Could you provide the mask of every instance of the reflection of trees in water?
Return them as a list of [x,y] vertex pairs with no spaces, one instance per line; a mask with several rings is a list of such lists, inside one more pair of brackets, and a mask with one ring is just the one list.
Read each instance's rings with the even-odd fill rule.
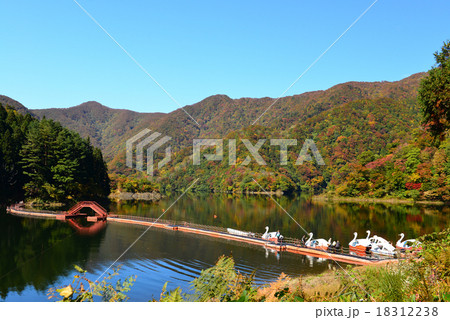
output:
[[94,237],[84,238],[74,235],[74,231],[65,223],[57,220],[30,219],[12,216],[0,212],[0,250],[2,257],[0,261],[0,296],[3,300],[10,291],[22,292],[28,286],[32,286],[38,291],[44,291],[60,277],[67,275],[73,271],[73,264],[79,261],[86,260],[89,254],[90,248],[101,240],[101,233]]
[[[287,197],[275,198],[279,203],[302,226],[309,232],[313,232],[317,237],[338,239],[343,243],[348,243],[353,236],[354,231],[364,235],[366,230],[370,229],[372,233],[386,238],[393,242],[397,240],[399,232],[403,232],[412,238],[428,233],[440,230],[447,225],[450,218],[450,209],[440,206],[373,203],[330,203],[326,202],[314,203],[305,198],[300,197]],[[287,216],[270,198],[264,195],[232,195],[214,194],[205,196],[193,195],[187,195],[182,198],[164,215],[163,219],[194,222],[201,224],[227,227],[256,232],[263,232],[266,225],[272,230],[279,230],[285,236],[300,238],[304,233],[298,225]],[[140,215],[152,217],[157,217],[162,213],[162,209],[168,207],[176,197],[164,198],[158,203],[128,202],[112,205],[111,211],[121,214]]]
[[386,238],[394,242],[398,239],[398,234],[402,232],[409,235],[407,237],[414,238],[424,234],[433,232],[440,231],[448,225],[450,217],[445,207],[433,207],[406,205],[389,204],[339,204],[343,211],[348,212],[350,226],[362,226],[364,227],[354,231],[363,232],[367,229],[371,229],[372,233]]
[[[88,237],[77,235],[68,224],[59,221],[20,218],[0,213],[0,251],[2,255],[0,262],[0,297],[4,298],[9,291],[22,291],[29,285],[42,292],[60,278],[72,274],[73,264],[88,260],[102,262],[115,259],[134,241],[141,231],[134,226],[111,224],[105,229],[97,224],[95,228],[103,229],[96,234]],[[306,230],[314,232],[315,237],[339,239],[342,244],[347,245],[355,231],[364,237],[366,229],[395,243],[398,233],[403,232],[410,238],[440,230],[448,225],[450,218],[450,207],[384,204],[330,203],[312,203],[300,197],[275,198]],[[197,275],[200,269],[212,266],[221,254],[232,255],[238,264],[242,263],[244,270],[250,272],[264,264],[267,270],[278,272],[291,270],[291,274],[320,272],[330,267],[330,261],[311,260],[314,268],[310,268],[310,258],[281,252],[278,261],[276,253],[270,253],[266,259],[264,248],[249,249],[233,242],[170,231],[153,229],[147,233],[124,258],[128,263],[135,259],[141,260],[154,259],[152,263],[159,263],[178,272]],[[301,238],[303,232],[271,199],[264,195],[256,196],[210,195],[205,196],[185,195],[162,218],[260,232],[264,231],[266,224],[273,231],[279,230],[285,236]],[[111,211],[123,214],[157,217],[176,199],[176,194],[157,203],[139,202],[125,202],[111,205]],[[95,225],[81,221],[76,229],[88,228]]]

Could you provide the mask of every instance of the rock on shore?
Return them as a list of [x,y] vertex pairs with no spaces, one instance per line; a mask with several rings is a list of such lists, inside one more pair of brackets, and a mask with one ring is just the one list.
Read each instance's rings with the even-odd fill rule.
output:
[[110,199],[119,201],[134,200],[156,201],[159,201],[162,197],[163,196],[159,193],[154,191],[155,192],[137,193],[125,192],[117,193],[113,193],[109,195]]

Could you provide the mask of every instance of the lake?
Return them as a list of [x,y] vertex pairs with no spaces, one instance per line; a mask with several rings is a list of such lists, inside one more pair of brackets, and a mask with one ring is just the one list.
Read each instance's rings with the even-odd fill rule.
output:
[[[132,244],[146,229],[145,227],[112,223],[107,223],[93,234],[82,233],[65,221],[26,218],[0,214],[0,301],[45,301],[48,288],[70,284],[75,273],[73,265],[78,265],[88,271],[88,277],[93,281]],[[221,255],[233,256],[238,270],[243,273],[255,272],[256,283],[261,284],[275,279],[283,272],[291,276],[315,274],[340,267],[333,261],[283,252],[279,253],[257,246],[180,232],[152,228],[119,260],[121,280],[130,275],[137,275],[137,280],[129,293],[130,301],[147,301],[154,297],[158,299],[165,281],[169,281],[168,290],[180,286],[184,292],[189,290],[192,279],[200,274],[201,270],[212,267]],[[306,231],[314,233],[315,237],[337,239],[346,246],[353,237],[353,232],[358,232],[360,237],[365,237],[366,229],[395,243],[400,232],[404,232],[407,238],[414,238],[423,234],[441,230],[449,225],[450,217],[449,208],[443,206],[353,203],[343,204],[320,202],[316,203],[305,197],[284,197],[274,198]],[[240,196],[211,194],[207,195],[193,195],[187,194],[167,210],[179,195],[170,195],[156,203],[138,201],[132,202],[111,203],[109,210],[116,214],[158,217],[165,211],[162,219],[182,221],[263,233],[266,225],[273,231],[279,230],[284,236],[301,238],[305,233],[278,205],[265,195]],[[82,225],[90,225],[85,222],[77,221]]]

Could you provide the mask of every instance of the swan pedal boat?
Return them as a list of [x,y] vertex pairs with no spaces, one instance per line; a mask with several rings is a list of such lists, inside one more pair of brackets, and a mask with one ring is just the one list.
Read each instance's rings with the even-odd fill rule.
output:
[[392,245],[389,241],[383,238],[376,235],[375,235],[369,239],[373,247],[374,246],[385,244]]
[[372,247],[372,245],[369,239],[370,233],[369,229],[367,232],[367,237],[365,238],[357,239],[357,232],[354,232],[354,237],[350,243],[349,244],[349,250],[364,253],[369,252],[369,251]]
[[284,237],[278,232],[269,232],[269,228],[267,225],[265,228],[265,232],[262,236],[262,239],[277,243]]
[[305,242],[305,246],[309,248],[312,248],[326,251],[331,243],[331,238],[327,241],[324,239],[312,239],[313,235],[313,233],[309,233],[309,239]]
[[411,239],[403,240],[404,236],[404,233],[400,233],[402,234],[399,234],[400,238],[397,242],[396,244],[396,248],[403,251],[410,250],[422,250],[421,243],[415,239]]
[[396,252],[395,247],[388,243],[381,243],[372,247],[371,252],[376,255],[388,256],[392,257],[396,255]]

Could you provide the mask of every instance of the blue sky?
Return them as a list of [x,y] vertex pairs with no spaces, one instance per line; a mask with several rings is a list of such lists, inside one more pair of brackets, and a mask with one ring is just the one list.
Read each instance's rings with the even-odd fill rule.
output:
[[[183,106],[194,103],[214,94],[225,94],[233,98],[248,97],[277,97],[356,19],[374,0],[336,1],[210,1],[149,1],[77,0]],[[72,0],[37,1],[33,0],[0,1],[0,93],[14,98],[30,108],[70,107],[92,99],[113,108],[125,108],[143,112],[169,112],[179,107],[97,26]],[[440,48],[444,40],[450,39],[449,1],[397,0],[379,0],[373,7],[286,95],[292,95],[314,90],[321,90],[346,81],[395,81],[414,73],[428,70],[434,64],[433,53]]]

